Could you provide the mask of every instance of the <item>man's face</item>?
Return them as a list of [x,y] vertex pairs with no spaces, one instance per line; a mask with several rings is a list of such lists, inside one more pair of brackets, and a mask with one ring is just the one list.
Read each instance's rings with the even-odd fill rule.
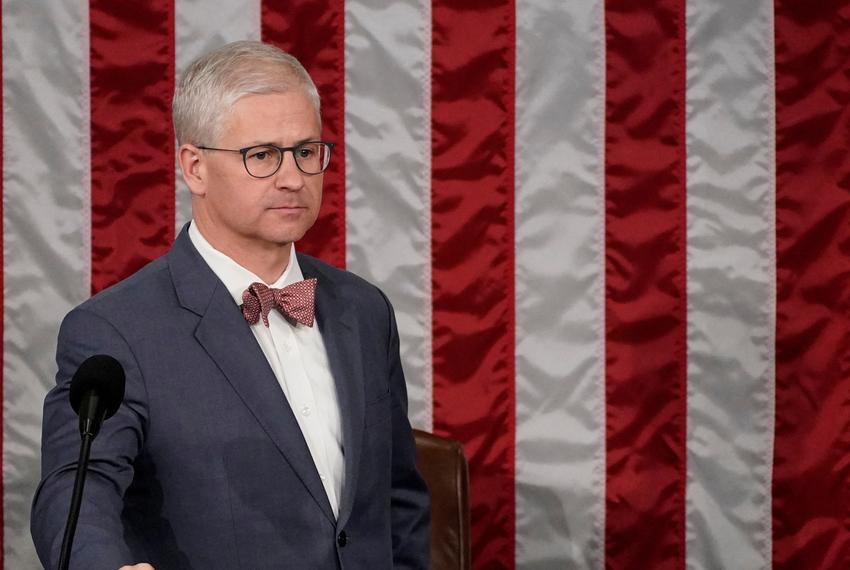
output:
[[[279,170],[269,178],[258,179],[250,176],[244,167],[242,156],[238,153],[203,151],[204,182],[202,195],[196,197],[194,207],[203,209],[210,241],[221,249],[236,249],[246,252],[272,249],[298,240],[316,221],[321,203],[323,175],[306,175],[297,168],[292,152],[286,152]],[[237,149],[270,142],[283,147],[291,147],[306,141],[320,140],[321,128],[317,113],[310,98],[298,89],[284,93],[249,95],[238,100],[225,120],[219,140],[207,144],[220,148]]]

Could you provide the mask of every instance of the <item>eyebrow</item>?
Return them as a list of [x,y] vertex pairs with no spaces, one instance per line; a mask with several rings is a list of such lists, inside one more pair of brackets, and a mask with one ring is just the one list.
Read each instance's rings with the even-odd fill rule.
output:
[[[246,148],[258,146],[279,146],[283,147],[285,145],[278,145],[277,143],[269,141],[258,141],[256,142],[252,142],[241,148]],[[314,137],[310,137],[304,138],[297,141],[292,145],[290,145],[294,147],[307,142],[316,142],[321,141],[321,137]]]

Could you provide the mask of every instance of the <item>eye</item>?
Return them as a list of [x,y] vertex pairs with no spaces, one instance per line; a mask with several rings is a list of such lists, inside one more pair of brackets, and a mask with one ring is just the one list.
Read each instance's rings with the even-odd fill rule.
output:
[[297,147],[297,152],[300,158],[312,158],[316,154],[315,145],[305,145]]
[[266,162],[274,159],[275,153],[275,149],[268,147],[256,147],[249,150],[246,154],[247,159],[254,162]]

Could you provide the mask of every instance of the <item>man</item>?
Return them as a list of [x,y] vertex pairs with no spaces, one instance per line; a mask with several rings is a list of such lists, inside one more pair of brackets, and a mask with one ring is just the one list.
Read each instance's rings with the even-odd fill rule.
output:
[[67,400],[70,379],[83,359],[102,352],[121,361],[127,376],[125,401],[94,442],[71,564],[73,568],[115,570],[119,568],[198,569],[351,569],[428,568],[429,498],[414,463],[414,444],[406,413],[406,394],[393,312],[382,292],[362,280],[295,251],[294,244],[316,220],[332,144],[321,141],[318,95],[311,79],[295,59],[276,48],[255,42],[236,42],[196,60],[176,87],[173,111],[183,177],[192,195],[193,220],[178,236],[170,252],[130,278],[78,306],[64,320],[59,334],[57,386],[46,396],[43,427],[42,480],[33,502],[32,533],[41,560],[47,568],[56,568],[76,465],[79,439],[76,417]]

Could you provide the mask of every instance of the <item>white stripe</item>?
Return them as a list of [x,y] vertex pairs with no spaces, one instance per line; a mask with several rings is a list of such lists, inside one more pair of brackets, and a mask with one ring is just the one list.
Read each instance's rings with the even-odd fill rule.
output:
[[367,0],[350,0],[346,2],[345,65],[345,96],[347,268],[379,285],[385,291],[395,307],[402,344],[401,349],[409,393],[411,421],[415,426],[428,430],[432,428],[431,305],[430,244],[430,29],[430,2],[374,2]]
[[89,143],[88,4],[84,2],[45,2],[35,8],[29,0],[3,1],[3,104],[4,112],[3,155],[4,230],[3,234],[5,287],[4,308],[4,414],[3,418],[4,534],[4,567],[19,570],[39,568],[29,534],[30,503],[40,476],[40,441],[42,400],[48,388],[54,384],[56,336],[60,320],[68,310],[88,297],[90,288]]
[[521,0],[517,3],[516,102],[516,541],[517,568],[604,568],[605,435],[604,408],[604,64],[604,3]]
[[687,158],[688,387],[688,467],[686,532],[688,569],[734,568],[746,570],[771,567],[771,485],[774,372],[773,368],[775,273],[774,236],[774,118],[772,1],[764,0],[740,3],[720,0],[690,0],[687,5]]
[[[237,3],[230,0],[175,0],[175,81],[192,61],[211,50],[233,41],[242,40],[259,40],[261,36],[261,13],[260,0],[241,0]],[[176,163],[175,221],[176,234],[191,217],[191,202],[189,192],[184,183],[178,164]]]

